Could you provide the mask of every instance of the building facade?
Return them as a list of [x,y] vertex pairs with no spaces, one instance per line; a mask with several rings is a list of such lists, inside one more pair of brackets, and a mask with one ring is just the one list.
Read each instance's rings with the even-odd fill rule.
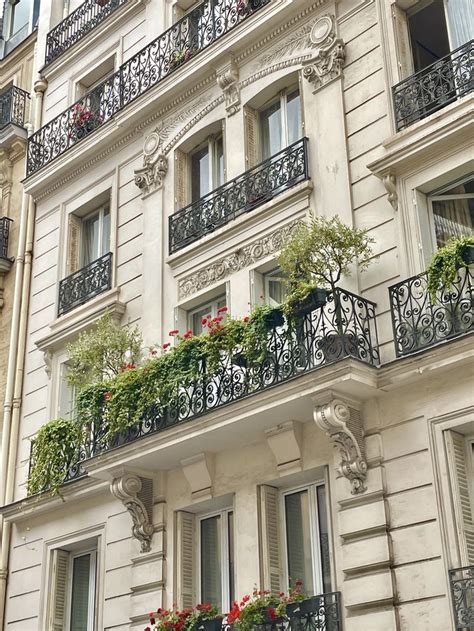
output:
[[[425,270],[432,254],[452,236],[472,235],[474,208],[472,12],[464,0],[207,0],[197,4],[184,0],[102,0],[64,3],[54,0],[40,8],[34,70],[34,132],[28,137],[24,194],[34,232],[32,265],[22,306],[28,313],[23,356],[16,355],[14,384],[23,388],[3,440],[2,577],[5,630],[141,630],[155,609],[213,601],[226,611],[255,585],[280,592],[299,577],[308,593],[322,594],[312,628],[336,631],[442,631],[474,628],[474,440],[472,268],[459,272],[454,289],[433,299],[427,291]],[[347,343],[328,349],[326,340],[337,333],[331,301],[307,317],[299,334],[277,327],[268,339],[273,368],[237,366],[228,357],[217,375],[206,375],[182,392],[169,413],[147,417],[115,444],[99,447],[100,426],[91,427],[92,439],[69,472],[60,496],[27,493],[31,440],[46,420],[71,415],[73,397],[66,384],[67,345],[107,312],[124,326],[138,325],[147,346],[166,345],[171,330],[200,332],[202,318],[226,306],[234,317],[246,317],[254,304],[279,304],[284,289],[276,260],[283,244],[311,214],[341,219],[375,238],[374,260],[367,271],[344,280],[338,295],[344,306]]]

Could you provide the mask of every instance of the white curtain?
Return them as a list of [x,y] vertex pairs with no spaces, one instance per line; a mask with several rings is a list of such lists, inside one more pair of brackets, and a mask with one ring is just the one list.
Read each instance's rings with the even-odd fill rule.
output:
[[451,49],[453,50],[461,46],[474,38],[474,9],[473,0],[445,0],[445,4],[448,21],[448,25],[450,37]]

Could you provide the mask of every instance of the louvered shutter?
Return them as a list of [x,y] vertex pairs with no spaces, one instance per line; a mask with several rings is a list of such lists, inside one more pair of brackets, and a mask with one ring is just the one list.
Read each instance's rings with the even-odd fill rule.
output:
[[177,539],[176,552],[177,595],[178,606],[182,608],[192,607],[194,603],[195,547],[194,543],[195,537],[195,516],[191,513],[182,511],[178,511],[176,515],[176,537]]
[[461,554],[461,562],[466,565],[474,563],[474,510],[470,493],[469,484],[469,471],[467,459],[467,446],[465,436],[459,433],[451,430],[445,433],[450,476],[457,529]]
[[80,253],[81,227],[82,223],[80,219],[71,213],[68,218],[68,230],[67,253],[67,274],[70,274],[76,271],[80,268]]
[[175,199],[176,211],[186,206],[188,201],[188,158],[187,154],[178,149],[175,152]]
[[277,489],[270,486],[263,485],[259,487],[259,515],[260,559],[261,581],[263,589],[269,589],[275,593],[281,592],[280,549],[279,524],[279,494]]
[[408,20],[406,12],[395,4],[392,4],[392,18],[395,37],[399,71],[399,80],[403,79],[413,74],[413,63],[411,47],[409,33]]
[[69,564],[70,553],[64,550],[58,549],[53,551],[52,568],[52,577],[50,595],[49,620],[48,631],[63,631],[65,627],[66,617],[66,605],[67,587]]
[[247,169],[251,168],[259,163],[258,127],[258,113],[248,106],[244,106],[244,113],[245,135],[245,151],[246,165]]

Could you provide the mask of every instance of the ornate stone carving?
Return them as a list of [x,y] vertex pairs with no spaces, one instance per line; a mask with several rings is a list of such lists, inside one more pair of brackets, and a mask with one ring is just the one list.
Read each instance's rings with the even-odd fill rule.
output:
[[396,177],[392,174],[383,175],[382,180],[384,185],[387,191],[388,195],[388,200],[392,206],[395,211],[398,211],[398,195],[396,183]]
[[142,192],[142,196],[146,195],[162,187],[168,168],[168,161],[163,151],[161,138],[159,134],[155,129],[145,140],[143,150],[143,167],[135,170],[135,183]]
[[51,378],[52,370],[52,366],[53,354],[51,350],[45,350],[44,352],[43,350],[44,365],[45,371],[49,379]]
[[[132,531],[133,537],[137,539],[140,543],[142,553],[151,551],[151,541],[154,530],[153,524],[151,522],[151,508],[146,506],[143,500],[144,481],[137,475],[126,473],[122,477],[114,479],[111,484],[111,491],[114,496],[123,503],[132,518],[133,524]],[[146,480],[149,486],[152,480]]]
[[343,40],[337,37],[336,32],[336,21],[334,15],[325,15],[316,20],[312,28],[310,35],[311,45],[315,50],[315,54],[303,66],[303,75],[314,87],[314,93],[330,82],[340,77],[344,63],[345,57],[345,46]]
[[328,402],[315,408],[313,415],[317,426],[327,433],[338,448],[342,459],[339,469],[340,473],[351,482],[351,494],[358,494],[366,491],[365,481],[367,474],[367,465],[363,440],[362,421],[358,411],[350,407],[340,399],[333,399]]
[[204,268],[184,278],[179,281],[179,298],[183,299],[208,286],[214,283],[222,280],[231,274],[248,266],[262,258],[272,254],[280,250],[283,244],[292,234],[301,220],[294,220],[294,221],[279,228],[272,233],[226,256],[219,259],[206,268]]
[[231,116],[239,111],[240,107],[240,96],[239,75],[238,68],[233,59],[230,59],[229,63],[219,69],[217,75],[217,83],[224,93],[226,110],[229,116]]

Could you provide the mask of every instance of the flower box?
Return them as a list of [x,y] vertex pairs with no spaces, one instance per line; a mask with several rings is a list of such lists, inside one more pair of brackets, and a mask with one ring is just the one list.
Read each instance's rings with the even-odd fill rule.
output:
[[101,7],[102,7],[106,6],[109,2],[111,0],[96,0],[96,4],[97,4]]
[[328,293],[327,290],[320,288],[315,288],[307,295],[305,299],[300,302],[297,307],[295,307],[294,311],[296,316],[302,316],[307,315],[313,311],[324,306],[327,301],[327,297]]
[[463,252],[462,257],[464,261],[467,265],[470,265],[474,263],[474,246],[470,245],[466,245]]
[[243,353],[235,353],[232,357],[232,364],[233,364],[238,367],[243,368],[247,368],[248,363],[247,359]]
[[197,631],[221,631],[222,627],[222,623],[223,617],[217,617],[215,618],[201,621],[201,622],[197,627]]
[[273,329],[284,325],[284,317],[283,312],[281,308],[277,307],[270,312],[264,316],[265,324],[269,329]]

